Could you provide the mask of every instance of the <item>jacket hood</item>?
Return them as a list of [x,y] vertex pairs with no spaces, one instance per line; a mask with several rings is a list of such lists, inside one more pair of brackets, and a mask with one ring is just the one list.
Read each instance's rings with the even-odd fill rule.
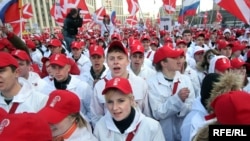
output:
[[231,71],[223,74],[219,77],[219,81],[214,83],[213,89],[211,91],[211,95],[207,102],[207,107],[209,114],[212,111],[211,104],[214,99],[218,96],[230,91],[237,90],[241,90],[243,88],[244,76],[240,75],[237,74]]

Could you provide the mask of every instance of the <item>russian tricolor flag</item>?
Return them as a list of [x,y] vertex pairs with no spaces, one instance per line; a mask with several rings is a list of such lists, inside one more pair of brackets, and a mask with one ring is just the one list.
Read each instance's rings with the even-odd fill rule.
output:
[[178,19],[179,23],[184,23],[184,19],[185,21],[184,17],[187,16],[192,16],[196,14],[197,9],[200,4],[200,0],[185,0],[183,3],[183,5],[180,11]]

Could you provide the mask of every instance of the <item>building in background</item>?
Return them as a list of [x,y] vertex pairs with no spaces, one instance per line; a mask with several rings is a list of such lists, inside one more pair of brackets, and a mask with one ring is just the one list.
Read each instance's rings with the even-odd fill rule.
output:
[[[23,0],[23,4],[30,3],[32,6],[33,13],[33,17],[28,20],[25,27],[26,30],[33,33],[39,33],[43,30],[46,29],[50,29],[51,32],[55,27],[57,27],[58,26],[53,18],[50,14],[50,10],[55,1],[56,0]],[[92,13],[95,11],[96,7],[96,0],[86,0],[86,4],[88,7],[90,13]]]

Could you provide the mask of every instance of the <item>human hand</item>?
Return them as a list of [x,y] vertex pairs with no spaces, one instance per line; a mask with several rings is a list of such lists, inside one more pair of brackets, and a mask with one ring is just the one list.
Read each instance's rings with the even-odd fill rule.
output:
[[180,89],[180,90],[178,94],[178,95],[183,102],[188,98],[190,91],[187,87],[185,88]]

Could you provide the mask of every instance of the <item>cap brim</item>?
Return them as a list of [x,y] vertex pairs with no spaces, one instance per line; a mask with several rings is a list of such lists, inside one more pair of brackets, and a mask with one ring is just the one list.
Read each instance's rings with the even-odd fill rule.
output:
[[44,119],[49,123],[54,124],[56,124],[63,120],[64,118],[68,116],[68,115],[57,111],[52,108],[46,107],[42,109],[38,112],[39,116],[40,116]]
[[51,60],[50,65],[57,65],[63,67],[67,64],[65,63],[56,61],[52,61]]
[[119,41],[112,41],[108,48],[107,52],[108,52],[113,48],[120,48],[127,56],[128,54],[125,48],[121,42]]
[[120,91],[125,94],[129,94],[130,93],[129,90],[124,89],[117,87],[113,86],[111,87],[107,87],[103,90],[102,94],[105,95],[107,92],[108,91],[111,89],[116,89]]
[[91,53],[90,56],[96,55],[103,56],[104,54],[99,53],[95,52],[93,53]]

